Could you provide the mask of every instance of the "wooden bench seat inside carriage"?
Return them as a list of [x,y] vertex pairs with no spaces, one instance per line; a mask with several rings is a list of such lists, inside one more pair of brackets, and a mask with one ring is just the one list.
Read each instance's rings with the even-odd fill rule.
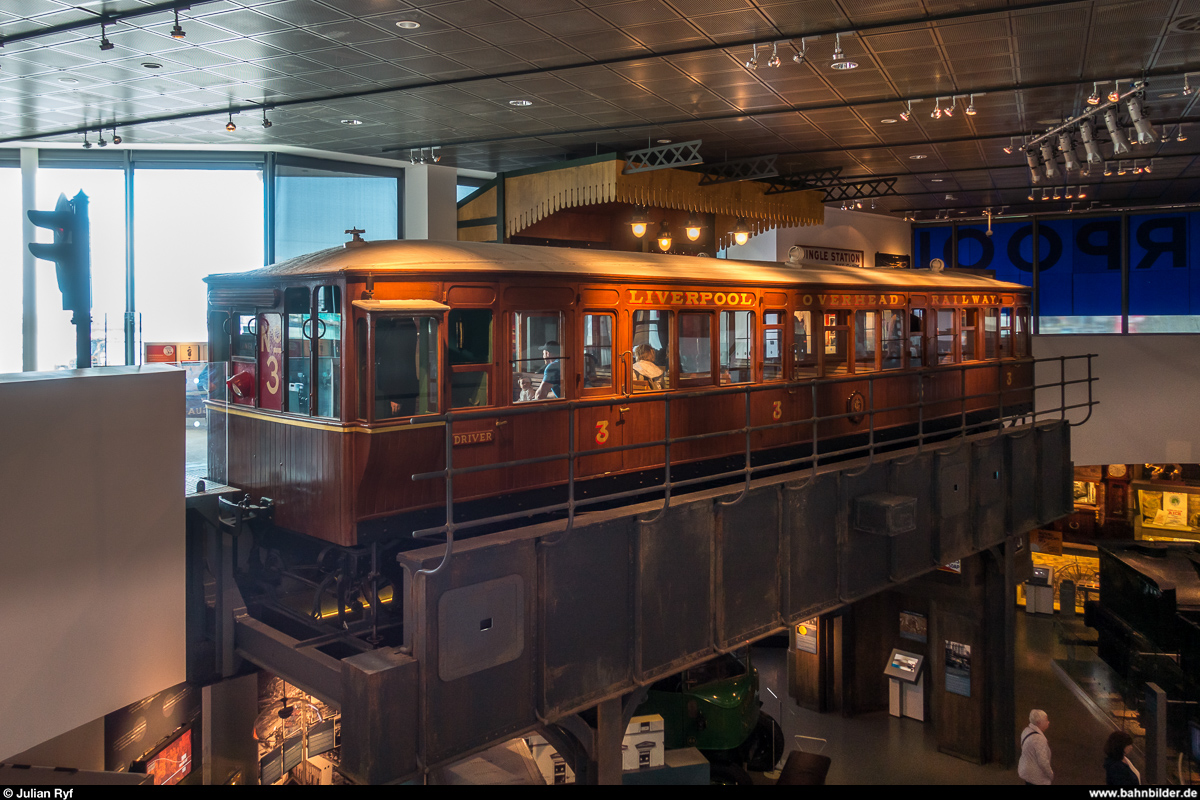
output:
[[[275,523],[286,530],[345,546],[399,531],[423,513],[445,516],[445,478],[412,479],[453,465],[453,501],[459,507],[482,500],[518,508],[521,496],[565,485],[661,475],[669,436],[672,468],[738,457],[745,452],[747,426],[756,460],[811,443],[886,432],[1016,412],[1032,402],[1028,288],[965,272],[819,267],[634,253],[462,242],[380,241],[325,250],[252,271],[208,277],[210,358],[228,378],[212,387],[210,469],[245,491],[275,500]],[[547,380],[556,388],[530,403]]]

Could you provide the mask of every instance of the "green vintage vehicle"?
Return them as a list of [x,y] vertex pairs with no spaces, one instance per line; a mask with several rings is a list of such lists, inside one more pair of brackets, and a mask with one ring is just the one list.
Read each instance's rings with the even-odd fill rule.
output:
[[747,785],[751,782],[747,770],[769,771],[783,754],[783,736],[778,723],[760,709],[762,704],[758,696],[759,678],[748,649],[735,654],[724,654],[689,670],[661,680],[651,686],[648,697],[638,709],[636,714],[658,714],[664,719],[664,745],[667,750],[688,747],[698,748],[712,764],[713,782]]

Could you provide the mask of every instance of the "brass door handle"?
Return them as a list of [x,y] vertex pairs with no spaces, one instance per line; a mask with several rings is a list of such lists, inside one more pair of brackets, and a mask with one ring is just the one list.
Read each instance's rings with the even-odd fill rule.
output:
[[495,427],[499,427],[503,425],[508,424],[508,420],[504,419],[499,419],[495,421]]

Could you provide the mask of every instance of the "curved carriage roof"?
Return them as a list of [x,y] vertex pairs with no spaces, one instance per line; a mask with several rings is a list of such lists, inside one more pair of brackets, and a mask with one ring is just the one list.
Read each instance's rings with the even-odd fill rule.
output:
[[341,275],[382,277],[390,273],[442,273],[551,274],[632,279],[656,279],[700,283],[713,281],[724,283],[826,284],[841,286],[916,288],[920,287],[1018,291],[1029,288],[962,271],[938,274],[927,270],[882,269],[841,266],[790,266],[786,264],[614,251],[487,243],[400,240],[368,242],[354,247],[339,246],[298,257],[247,272],[215,275],[206,278],[232,282]]

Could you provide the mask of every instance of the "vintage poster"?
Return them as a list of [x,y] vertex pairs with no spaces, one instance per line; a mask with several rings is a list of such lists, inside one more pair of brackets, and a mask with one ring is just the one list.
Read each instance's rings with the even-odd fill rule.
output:
[[966,644],[945,640],[945,687],[946,691],[966,697],[971,697],[971,647]]

